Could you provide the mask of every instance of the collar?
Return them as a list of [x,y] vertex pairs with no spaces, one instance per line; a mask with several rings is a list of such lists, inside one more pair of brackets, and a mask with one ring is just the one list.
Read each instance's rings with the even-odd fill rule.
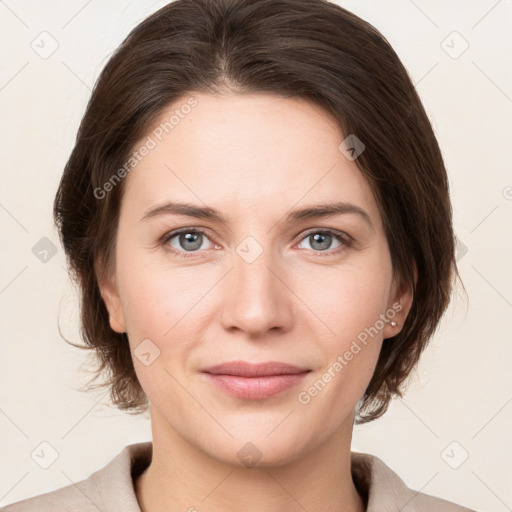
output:
[[[351,452],[351,470],[354,484],[366,502],[366,512],[423,512],[433,510],[440,512],[475,512],[444,500],[409,489],[398,475],[377,456],[360,452]],[[84,482],[82,487],[84,494],[95,497],[95,504],[104,512],[141,512],[135,493],[134,480],[149,466],[152,456],[152,441],[128,445],[107,465],[94,473]]]

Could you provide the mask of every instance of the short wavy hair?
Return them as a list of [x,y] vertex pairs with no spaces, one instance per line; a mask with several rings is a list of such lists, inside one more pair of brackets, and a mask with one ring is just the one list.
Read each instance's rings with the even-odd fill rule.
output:
[[[54,202],[54,218],[67,259],[69,271],[80,290],[81,337],[86,345],[73,345],[92,350],[98,364],[93,379],[104,377],[98,387],[108,387],[113,405],[130,413],[142,413],[150,406],[135,373],[127,337],[110,329],[108,312],[100,293],[99,280],[115,268],[115,243],[125,179],[101,198],[95,193],[129,160],[134,148],[168,106],[194,91],[216,93],[225,91],[254,92],[304,98],[328,110],[338,121],[344,135],[355,134],[366,146],[355,162],[371,187],[383,220],[395,276],[410,283],[413,291],[413,303],[400,333],[383,343],[374,374],[358,405],[356,423],[370,422],[385,413],[393,396],[402,396],[406,380],[435,331],[448,305],[457,270],[451,207],[446,169],[433,129],[409,75],[390,44],[376,28],[345,9],[326,0],[176,0],[155,12],[134,28],[109,59],[95,85],[77,133],[76,142],[64,170]],[[414,279],[414,264],[417,270],[417,283]]]

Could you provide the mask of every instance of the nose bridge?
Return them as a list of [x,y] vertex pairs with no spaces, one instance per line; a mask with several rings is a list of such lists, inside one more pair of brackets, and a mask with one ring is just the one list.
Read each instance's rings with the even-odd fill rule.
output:
[[248,237],[239,244],[233,257],[233,268],[225,285],[225,295],[222,318],[225,328],[230,329],[236,327],[252,334],[261,333],[269,329],[287,326],[291,319],[291,313],[290,292],[282,281],[285,281],[284,276],[280,276],[281,271],[276,256],[270,248],[264,250],[262,246],[252,237]]

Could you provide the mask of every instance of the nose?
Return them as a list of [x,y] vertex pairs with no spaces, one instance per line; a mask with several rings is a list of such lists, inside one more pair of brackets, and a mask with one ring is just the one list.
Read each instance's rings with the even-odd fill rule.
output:
[[285,270],[268,251],[264,251],[255,261],[250,262],[238,254],[234,255],[232,269],[223,281],[223,292],[221,320],[223,326],[227,331],[240,330],[252,337],[260,337],[270,330],[288,331],[291,327],[293,318],[294,296],[287,278],[288,274]]

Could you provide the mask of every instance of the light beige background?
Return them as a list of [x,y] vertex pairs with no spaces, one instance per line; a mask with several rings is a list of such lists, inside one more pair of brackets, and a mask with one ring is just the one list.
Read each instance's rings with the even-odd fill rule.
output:
[[[450,178],[456,233],[460,240],[459,267],[470,299],[467,303],[460,291],[411,380],[405,399],[395,400],[384,418],[354,430],[353,450],[377,454],[411,487],[486,512],[512,511],[512,339],[509,322],[512,315],[512,57],[512,2],[508,0],[453,1],[399,0],[352,0],[339,3],[376,26],[389,40],[408,69],[429,114],[443,151]],[[149,418],[129,416],[109,407],[103,394],[85,394],[76,390],[87,377],[80,368],[85,354],[62,341],[58,331],[58,318],[65,337],[79,343],[76,295],[66,276],[64,255],[51,217],[52,201],[93,84],[106,60],[133,26],[167,2],[111,0],[107,2],[80,0],[64,1],[0,0],[0,150],[1,165],[0,198],[1,255],[0,282],[1,357],[0,362],[0,506],[77,482],[107,463],[127,444],[150,439]],[[45,441],[58,451],[58,459],[47,469],[40,468],[30,456]],[[31,250],[45,236],[57,246],[57,253],[44,264]],[[59,45],[52,55],[39,55]],[[453,470],[467,453],[467,460]]]

